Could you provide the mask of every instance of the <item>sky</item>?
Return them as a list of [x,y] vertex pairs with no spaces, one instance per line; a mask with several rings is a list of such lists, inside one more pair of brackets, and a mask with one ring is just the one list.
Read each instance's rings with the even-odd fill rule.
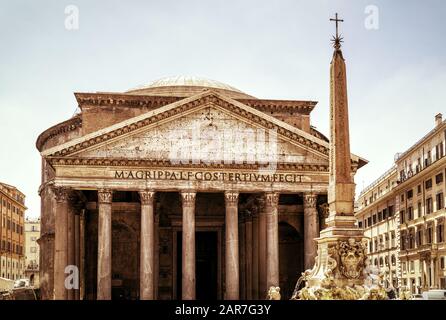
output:
[[330,19],[336,11],[345,21],[340,26],[340,32],[344,38],[343,53],[347,64],[351,151],[370,162],[356,174],[357,193],[392,166],[395,153],[404,151],[434,127],[434,116],[441,111],[446,117],[446,42],[443,37],[446,27],[446,2],[442,0],[417,1],[409,0],[376,1],[348,0],[285,1],[248,0],[126,1],[0,0],[0,181],[16,186],[26,194],[27,216],[36,217],[40,214],[40,199],[37,192],[40,184],[40,155],[35,146],[38,135],[51,126],[71,117],[78,107],[73,92],[91,92],[102,91],[121,92],[162,77],[180,75],[204,77],[221,81],[259,98],[307,100],[319,101],[311,115],[311,124],[324,134],[329,135],[329,65],[332,54],[330,39],[336,30]]

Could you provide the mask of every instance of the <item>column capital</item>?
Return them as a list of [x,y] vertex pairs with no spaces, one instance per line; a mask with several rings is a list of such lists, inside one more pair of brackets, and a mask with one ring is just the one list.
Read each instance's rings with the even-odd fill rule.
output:
[[138,192],[140,196],[141,205],[153,205],[154,195],[155,197],[155,191],[151,190],[141,190]]
[[278,207],[279,193],[277,192],[265,192],[265,202],[266,206]]
[[237,191],[225,191],[224,196],[225,194],[225,201],[226,205],[238,205],[239,192]]
[[99,189],[98,192],[98,203],[111,203],[112,201],[112,190],[108,189]]
[[304,208],[316,208],[317,196],[316,194],[310,193],[305,193],[304,196]]
[[183,206],[185,206],[187,207],[195,205],[196,193],[195,191],[187,190],[180,192],[183,204]]
[[51,188],[54,194],[57,203],[58,202],[68,202],[70,193],[71,190],[69,188],[56,186],[52,186],[52,188]]

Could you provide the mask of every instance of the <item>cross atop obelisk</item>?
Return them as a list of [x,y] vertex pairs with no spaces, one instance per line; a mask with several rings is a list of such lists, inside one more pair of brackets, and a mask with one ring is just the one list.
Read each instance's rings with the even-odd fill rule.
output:
[[335,13],[335,18],[333,19],[334,18],[330,18],[330,21],[335,21],[336,27],[336,38],[338,38],[339,37],[338,32],[338,22],[344,22],[344,20],[342,19],[338,19],[338,13]]
[[332,40],[336,49],[339,49],[341,46],[342,41],[342,37],[340,37],[338,32],[339,26],[338,27],[339,22],[344,22],[344,20],[342,19],[338,19],[338,13],[335,13],[335,18],[330,18],[330,21],[334,21],[336,26],[336,35]]

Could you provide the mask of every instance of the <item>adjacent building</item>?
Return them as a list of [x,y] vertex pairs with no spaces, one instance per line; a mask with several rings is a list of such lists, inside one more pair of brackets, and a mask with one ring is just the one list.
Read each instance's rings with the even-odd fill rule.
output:
[[25,195],[13,186],[0,182],[0,269],[0,277],[12,280],[20,279],[24,277],[24,267],[25,263],[24,256],[24,218],[26,209],[25,202]]
[[[385,256],[390,254],[390,260],[394,254],[397,258],[395,265],[390,261],[389,267],[392,275],[396,271],[400,286],[408,287],[414,293],[418,293],[434,288],[446,289],[446,255],[445,226],[446,211],[445,206],[446,178],[446,121],[442,120],[442,115],[438,114],[435,118],[435,127],[405,152],[396,155],[394,167],[382,177],[369,187],[362,191],[358,200],[358,209],[356,213],[358,221],[370,238],[369,253],[372,262],[381,267],[381,257],[386,267]],[[395,234],[395,242],[392,246],[392,234]],[[390,239],[390,248],[386,243],[386,239]]]
[[31,219],[27,218],[25,221],[25,275],[29,280],[31,285],[35,287],[39,287],[39,246],[37,241],[40,237],[40,218],[35,219]]
[[370,239],[368,243],[368,252],[371,264],[377,267],[380,272],[386,274],[387,285],[395,287],[398,287],[398,273],[397,269],[398,253],[398,241],[397,241],[399,222],[395,213],[395,202],[393,190],[397,185],[397,180],[396,167],[392,167],[373,183],[361,192],[356,209],[356,217],[358,222],[358,226],[364,229],[364,235]]

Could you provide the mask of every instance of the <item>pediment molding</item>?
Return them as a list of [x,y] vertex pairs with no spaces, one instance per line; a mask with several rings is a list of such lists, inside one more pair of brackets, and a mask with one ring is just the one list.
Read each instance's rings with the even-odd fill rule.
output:
[[275,118],[261,112],[253,108],[209,90],[198,95],[181,100],[139,116],[87,135],[47,150],[41,153],[45,157],[66,157],[77,153],[84,150],[134,132],[148,126],[191,112],[198,108],[208,105],[213,105],[218,106],[227,110],[236,116],[249,120],[267,129],[276,130],[278,135],[298,145],[306,148],[328,159],[329,148],[328,143],[301,130],[291,126]]

